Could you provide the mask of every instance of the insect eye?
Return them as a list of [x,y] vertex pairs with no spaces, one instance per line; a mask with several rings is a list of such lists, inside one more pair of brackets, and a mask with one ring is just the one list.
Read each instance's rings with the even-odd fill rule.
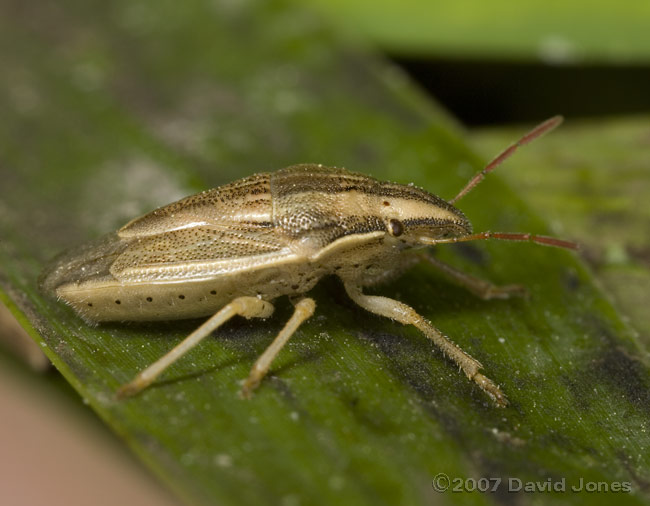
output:
[[391,219],[389,222],[389,231],[393,236],[397,237],[403,234],[404,230],[404,228],[403,223],[396,219]]

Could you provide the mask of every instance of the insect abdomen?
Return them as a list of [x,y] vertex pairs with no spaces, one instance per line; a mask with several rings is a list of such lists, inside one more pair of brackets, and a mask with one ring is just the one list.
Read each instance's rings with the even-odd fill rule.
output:
[[199,317],[212,314],[234,297],[225,287],[215,288],[215,283],[201,282],[178,284],[145,284],[127,285],[116,282],[87,284],[70,284],[59,287],[55,293],[85,319],[92,322],[109,321],[144,321],[167,320]]
[[67,303],[85,319],[92,322],[109,321],[144,321],[167,320],[204,317],[213,314],[235,298],[243,296],[259,296],[266,300],[271,300],[279,296],[308,292],[326,272],[322,269],[305,264],[287,270],[280,267],[269,267],[253,271],[221,276],[204,280],[176,283],[121,283],[115,280],[102,282],[71,283],[60,286],[56,291],[56,295]]

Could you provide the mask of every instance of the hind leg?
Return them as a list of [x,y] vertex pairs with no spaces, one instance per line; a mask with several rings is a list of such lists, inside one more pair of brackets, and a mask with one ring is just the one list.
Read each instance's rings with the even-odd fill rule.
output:
[[147,387],[168,367],[224,323],[235,315],[239,315],[249,318],[255,317],[262,318],[269,317],[273,312],[274,308],[271,303],[254,297],[240,297],[235,299],[210,318],[164,356],[142,371],[130,382],[119,388],[117,392],[118,398],[135,395]]

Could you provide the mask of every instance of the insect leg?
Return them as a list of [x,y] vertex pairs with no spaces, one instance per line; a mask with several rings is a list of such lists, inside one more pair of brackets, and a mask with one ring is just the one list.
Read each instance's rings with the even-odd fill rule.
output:
[[525,297],[528,292],[524,286],[515,284],[499,286],[461,271],[435,258],[429,254],[422,254],[421,257],[446,275],[458,284],[466,289],[473,294],[485,300],[496,299],[506,299],[512,296],[520,296]]
[[313,299],[309,298],[302,298],[295,306],[294,313],[277,336],[255,363],[252,368],[248,377],[244,382],[239,395],[243,398],[250,398],[253,391],[259,384],[268,371],[272,362],[289,339],[303,322],[313,315],[315,308],[315,303]]
[[483,366],[476,360],[451,341],[409,306],[398,301],[386,297],[365,295],[358,286],[345,283],[345,289],[349,296],[358,304],[365,309],[375,314],[396,320],[401,323],[414,325],[438,346],[441,350],[445,354],[459,366],[470,380],[474,381],[477,385],[501,407],[506,407],[507,399],[496,384],[478,371]]
[[167,368],[220,326],[235,315],[239,315],[249,318],[255,317],[264,318],[269,317],[275,309],[271,303],[255,297],[240,297],[233,300],[205,322],[169,352],[137,375],[131,382],[120,387],[117,392],[118,399],[136,394],[148,386]]

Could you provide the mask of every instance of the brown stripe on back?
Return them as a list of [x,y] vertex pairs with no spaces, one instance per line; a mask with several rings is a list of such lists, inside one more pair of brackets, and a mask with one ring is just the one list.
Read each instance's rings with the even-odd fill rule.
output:
[[388,198],[397,198],[427,202],[445,209],[454,209],[452,205],[441,198],[415,186],[379,181],[371,177],[356,173],[350,172],[342,168],[333,168],[312,164],[293,165],[271,175],[271,186],[274,197],[284,197],[301,193],[318,192],[329,194],[346,193],[356,191],[367,195]]
[[208,224],[261,223],[268,227],[271,216],[270,174],[257,174],[229,184],[199,193],[185,198],[155,210],[130,222],[118,231],[121,237],[130,237],[157,234],[184,227],[194,222],[202,222]]

